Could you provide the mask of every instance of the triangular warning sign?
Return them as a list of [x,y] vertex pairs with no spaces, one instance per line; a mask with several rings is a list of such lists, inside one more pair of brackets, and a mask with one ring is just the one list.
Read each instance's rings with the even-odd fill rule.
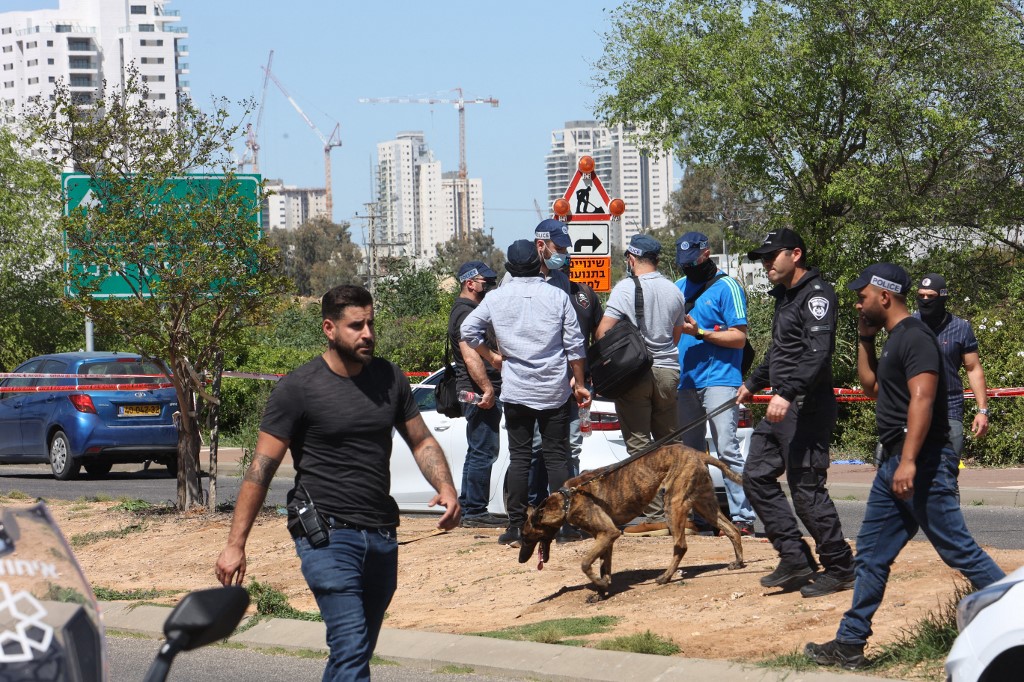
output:
[[609,221],[611,217],[609,206],[611,201],[596,173],[592,172],[588,179],[581,171],[577,170],[565,193],[562,197],[571,204],[571,220],[580,221]]

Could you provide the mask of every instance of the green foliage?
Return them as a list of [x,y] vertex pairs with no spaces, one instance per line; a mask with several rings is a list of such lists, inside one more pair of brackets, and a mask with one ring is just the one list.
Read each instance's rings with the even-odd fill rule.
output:
[[438,268],[417,268],[411,260],[395,258],[388,261],[385,270],[386,274],[376,281],[374,291],[376,312],[387,319],[395,319],[437,313],[450,306],[456,287],[453,279],[447,283],[447,289],[441,285],[445,274]]
[[903,667],[918,666],[927,662],[940,666],[948,654],[958,634],[956,619],[956,609],[960,600],[973,591],[967,582],[958,579],[953,593],[944,603],[940,602],[936,610],[930,612],[922,619],[910,627],[902,629],[895,639],[882,645],[880,653],[872,661],[873,667]]
[[122,528],[103,531],[92,531],[80,534],[73,535],[70,539],[71,548],[77,549],[107,539],[120,539],[132,534],[144,531],[147,526],[143,523],[131,524]]
[[431,372],[442,366],[444,354],[444,340],[447,333],[449,311],[445,310],[429,315],[391,319],[382,316],[377,322],[377,355],[393,362],[406,372],[418,371]]
[[471,633],[480,636],[519,641],[531,641],[545,643],[566,644],[568,639],[587,635],[606,632],[620,620],[617,616],[597,616],[589,618],[571,618],[548,620],[532,624],[501,629],[496,631]]
[[139,588],[128,590],[118,590],[94,585],[93,590],[97,600],[104,601],[136,601],[151,600],[180,593],[180,590],[159,590],[152,588]]
[[142,499],[134,498],[122,497],[117,505],[110,508],[114,511],[121,511],[135,514],[147,512],[153,509],[154,505]]
[[[672,150],[684,163],[730,169],[738,188],[764,200],[768,226],[790,225],[802,233],[816,262],[831,280],[847,281],[870,260],[905,260],[909,245],[950,233],[992,242],[1008,237],[1004,226],[1019,224],[1024,198],[1017,152],[1021,147],[1024,93],[1018,85],[1024,72],[1024,52],[1016,3],[860,0],[850,3],[767,0],[632,0],[613,12],[604,56],[595,66],[597,85],[606,92],[598,99],[597,114],[608,122],[632,125],[642,146],[650,151]],[[1024,249],[1019,233],[1009,233],[1008,245],[1019,252]]]
[[[65,284],[78,294],[65,300],[71,309],[90,316],[102,329],[118,331],[138,351],[168,365],[180,402],[178,506],[183,509],[202,502],[198,471],[199,427],[194,395],[207,396],[201,374],[212,369],[218,352],[239,339],[245,329],[265,323],[289,284],[279,273],[278,251],[261,238],[256,221],[261,208],[262,189],[254,199],[240,193],[232,171],[231,146],[239,136],[239,125],[230,122],[225,100],[214,100],[214,112],[205,113],[187,98],[180,98],[175,112],[150,105],[148,88],[136,71],[130,71],[122,86],[109,88],[93,105],[83,107],[67,85],[57,84],[52,100],[37,102],[26,118],[41,141],[58,153],[55,163],[59,168],[71,163],[90,179],[94,200],[90,208],[79,207],[59,220],[69,249],[78,254],[78,261],[121,277],[134,294],[125,298],[94,300],[91,296],[100,282],[71,267],[65,273]],[[221,171],[223,182],[206,182],[187,173],[214,173]],[[188,190],[177,197],[168,189],[173,178]]]
[[320,296],[332,287],[343,284],[364,284],[364,279],[359,273],[363,255],[352,241],[349,223],[337,224],[322,216],[316,216],[294,230],[274,229],[268,235],[268,241],[280,250],[285,274],[294,284],[294,292],[301,296]]
[[599,641],[594,648],[605,650],[623,651],[635,653],[669,656],[678,653],[681,649],[671,638],[667,639],[657,635],[648,630],[640,633]]
[[252,580],[248,588],[251,600],[255,604],[257,617],[266,618],[274,617],[308,621],[322,621],[322,618],[318,612],[299,611],[288,604],[287,597],[281,592],[268,584]]
[[88,599],[80,590],[67,586],[48,583],[47,589],[42,596],[44,600],[66,603],[71,603],[83,605],[87,605],[90,603]]
[[482,231],[471,231],[467,239],[451,239],[437,245],[437,256],[433,262],[434,267],[445,276],[455,276],[462,263],[474,260],[484,262],[497,272],[499,280],[504,274],[505,255],[501,249],[496,247],[492,236],[484,235]]

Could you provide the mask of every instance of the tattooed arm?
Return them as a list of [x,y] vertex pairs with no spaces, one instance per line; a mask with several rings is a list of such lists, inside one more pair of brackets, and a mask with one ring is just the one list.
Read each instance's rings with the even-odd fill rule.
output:
[[453,480],[443,450],[430,433],[422,417],[418,413],[403,424],[398,425],[398,429],[408,444],[417,463],[425,478],[438,493],[430,502],[429,506],[439,504],[447,509],[436,526],[445,530],[453,528],[459,523],[461,513]]
[[255,452],[251,463],[244,476],[237,499],[227,544],[217,560],[215,571],[218,580],[225,586],[233,584],[242,585],[246,570],[245,545],[255,519],[264,502],[271,482],[289,446],[289,442],[261,431],[258,436]]

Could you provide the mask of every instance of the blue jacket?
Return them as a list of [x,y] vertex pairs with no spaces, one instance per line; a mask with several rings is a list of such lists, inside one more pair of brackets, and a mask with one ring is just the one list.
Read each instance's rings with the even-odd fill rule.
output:
[[[683,334],[678,345],[680,368],[680,379],[679,388],[694,388],[701,389],[713,386],[724,386],[739,387],[742,383],[741,365],[743,348],[725,348],[706,341],[699,341],[691,335]],[[706,330],[714,330],[717,324],[720,330],[747,324],[745,292],[734,278],[726,276],[715,281],[697,300],[690,313],[700,328]],[[705,283],[691,283],[684,277],[675,282],[689,303]]]

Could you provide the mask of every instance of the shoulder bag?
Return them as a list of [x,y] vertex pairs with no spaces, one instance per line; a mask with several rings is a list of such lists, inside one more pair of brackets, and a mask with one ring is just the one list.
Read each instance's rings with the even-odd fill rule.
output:
[[[625,316],[617,322],[605,335],[591,346],[588,352],[588,361],[595,391],[603,396],[614,399],[621,396],[632,387],[649,371],[653,364],[653,356],[639,328]],[[632,276],[635,287],[635,312],[638,325],[644,326],[644,306],[642,289],[638,277]]]
[[462,406],[458,399],[458,392],[455,369],[451,363],[450,338],[446,331],[445,339],[444,372],[435,389],[435,395],[436,411],[441,414],[450,418],[457,418],[462,416]]

